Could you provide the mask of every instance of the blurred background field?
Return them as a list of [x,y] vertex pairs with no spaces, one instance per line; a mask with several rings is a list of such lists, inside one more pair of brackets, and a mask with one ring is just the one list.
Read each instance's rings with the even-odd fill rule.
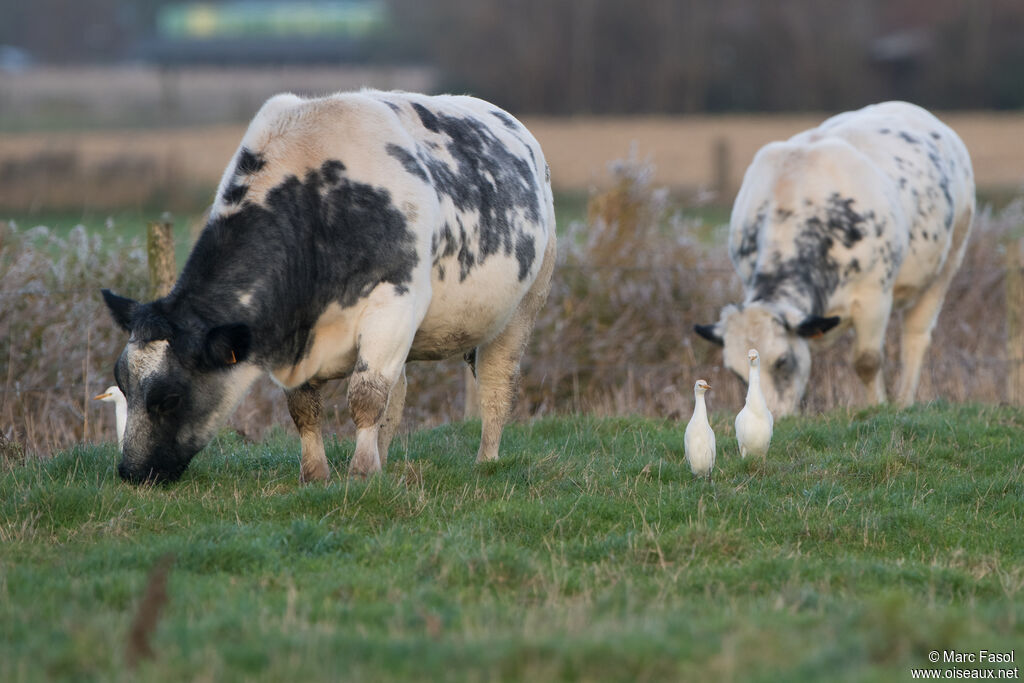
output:
[[[140,298],[146,295],[145,226],[170,211],[179,268],[199,230],[217,182],[248,121],[265,97],[285,90],[309,96],[364,87],[469,93],[490,99],[520,117],[539,139],[551,164],[561,240],[560,262],[550,300],[526,357],[518,411],[522,417],[572,411],[681,417],[689,411],[691,382],[699,375],[712,381],[711,409],[737,409],[743,387],[721,371],[719,353],[691,335],[692,324],[714,320],[721,305],[740,295],[724,246],[730,203],[757,148],[811,126],[831,113],[894,97],[931,107],[963,137],[973,157],[982,209],[970,251],[942,314],[922,381],[921,398],[1016,403],[1021,364],[1017,294],[1024,205],[1024,5],[1008,0],[970,3],[899,0],[884,2],[712,0],[574,0],[503,3],[496,0],[311,0],[307,2],[189,2],[108,0],[0,2],[0,279],[0,432],[40,455],[75,442],[113,439],[113,416],[88,399],[113,382],[111,367],[124,340],[114,331],[97,292],[103,286]],[[412,367],[406,429],[462,417],[462,368],[453,362]],[[856,397],[845,343],[817,358],[807,408],[812,411],[851,404]],[[256,440],[270,425],[290,424],[279,389],[261,383],[233,417],[233,428]],[[342,381],[330,392],[328,430],[346,436],[350,430]]]

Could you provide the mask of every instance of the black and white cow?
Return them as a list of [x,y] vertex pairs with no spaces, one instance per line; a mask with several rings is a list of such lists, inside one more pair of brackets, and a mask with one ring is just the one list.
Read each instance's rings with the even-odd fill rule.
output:
[[922,108],[904,102],[887,102],[836,116],[783,142],[769,143],[754,156],[735,202],[730,223],[729,254],[746,290],[743,304],[725,306],[717,323],[694,328],[702,336],[723,346],[723,364],[745,379],[748,349],[757,348],[762,358],[762,389],[775,415],[793,413],[803,397],[810,373],[809,338],[823,337],[826,344],[851,325],[855,331],[854,368],[864,384],[869,403],[887,399],[881,369],[885,334],[893,304],[904,307],[898,401],[905,405],[914,401],[924,354],[950,282],[962,262],[975,208],[974,179],[968,151],[955,133]]
[[349,376],[348,399],[358,435],[350,472],[363,475],[381,470],[401,415],[406,391],[405,362],[463,355],[476,367],[483,424],[477,461],[496,460],[503,426],[509,413],[522,355],[537,314],[547,297],[557,247],[549,172],[538,142],[515,118],[491,104],[471,97],[367,91],[310,99],[281,94],[267,101],[252,121],[221,182],[209,219],[170,295],[144,304],[102,291],[114,319],[131,336],[115,367],[116,380],[128,400],[128,415],[119,475],[130,481],[175,481],[234,409],[254,380],[264,371],[283,387],[302,443],[301,480],[326,480],[329,474],[321,433],[321,385],[327,380]]

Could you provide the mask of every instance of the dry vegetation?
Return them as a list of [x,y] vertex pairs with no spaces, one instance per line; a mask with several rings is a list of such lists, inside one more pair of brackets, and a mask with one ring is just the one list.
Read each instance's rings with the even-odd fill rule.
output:
[[[654,186],[651,167],[633,160],[614,165],[609,189],[591,196],[586,220],[564,228],[551,296],[540,318],[525,360],[517,416],[573,412],[687,417],[691,405],[690,386],[700,376],[713,384],[711,410],[736,411],[743,402],[740,383],[721,368],[719,351],[691,334],[693,323],[716,320],[721,305],[739,298],[739,287],[721,240],[721,228],[681,217],[664,190]],[[30,452],[47,453],[80,441],[113,440],[113,412],[88,399],[112,382],[112,365],[125,340],[110,322],[97,291],[105,286],[134,297],[143,297],[147,280],[142,248],[112,235],[88,235],[78,228],[65,240],[38,229],[24,233],[12,225],[0,224],[0,377],[0,426],[10,444],[23,444]],[[919,398],[1000,402],[1007,400],[1006,378],[1020,362],[1020,349],[1007,353],[1006,246],[1016,247],[1024,220],[1024,200],[1017,200],[998,212],[982,210],[962,269],[949,293],[923,374]],[[411,429],[461,418],[463,397],[461,361],[411,365],[405,427]],[[806,408],[816,412],[856,401],[858,383],[849,363],[849,339],[816,356]],[[272,425],[290,426],[282,394],[269,380],[261,380],[236,412],[230,425],[247,437],[261,438]],[[348,436],[352,429],[344,398],[345,382],[336,382],[324,396],[329,430]],[[888,356],[895,359],[898,326],[893,325]]]

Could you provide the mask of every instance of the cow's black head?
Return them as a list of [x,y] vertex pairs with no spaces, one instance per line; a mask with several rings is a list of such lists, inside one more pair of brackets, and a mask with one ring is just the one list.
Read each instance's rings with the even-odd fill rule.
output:
[[127,401],[128,411],[121,461],[117,469],[122,479],[136,483],[174,481],[180,477],[195,454],[206,445],[260,372],[249,360],[252,342],[250,329],[244,323],[209,327],[173,319],[160,300],[145,305],[103,290],[104,299],[115,321],[132,335],[115,365],[115,378]]

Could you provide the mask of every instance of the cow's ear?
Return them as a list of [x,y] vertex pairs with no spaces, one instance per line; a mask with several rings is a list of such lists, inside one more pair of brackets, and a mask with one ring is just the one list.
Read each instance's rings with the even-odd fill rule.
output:
[[797,335],[806,338],[817,338],[823,336],[824,334],[838,325],[840,321],[840,317],[836,316],[827,317],[813,316],[809,316],[802,321],[796,328]]
[[695,325],[694,330],[698,335],[711,342],[719,346],[724,346],[724,341],[719,331],[719,323],[708,325]]
[[135,301],[124,297],[119,296],[106,289],[102,289],[101,292],[105,302],[114,320],[120,327],[126,331],[131,331],[131,320],[139,304]]
[[203,361],[205,366],[214,369],[224,368],[247,359],[251,350],[252,336],[249,326],[240,323],[220,326],[211,329],[207,334],[203,354]]

